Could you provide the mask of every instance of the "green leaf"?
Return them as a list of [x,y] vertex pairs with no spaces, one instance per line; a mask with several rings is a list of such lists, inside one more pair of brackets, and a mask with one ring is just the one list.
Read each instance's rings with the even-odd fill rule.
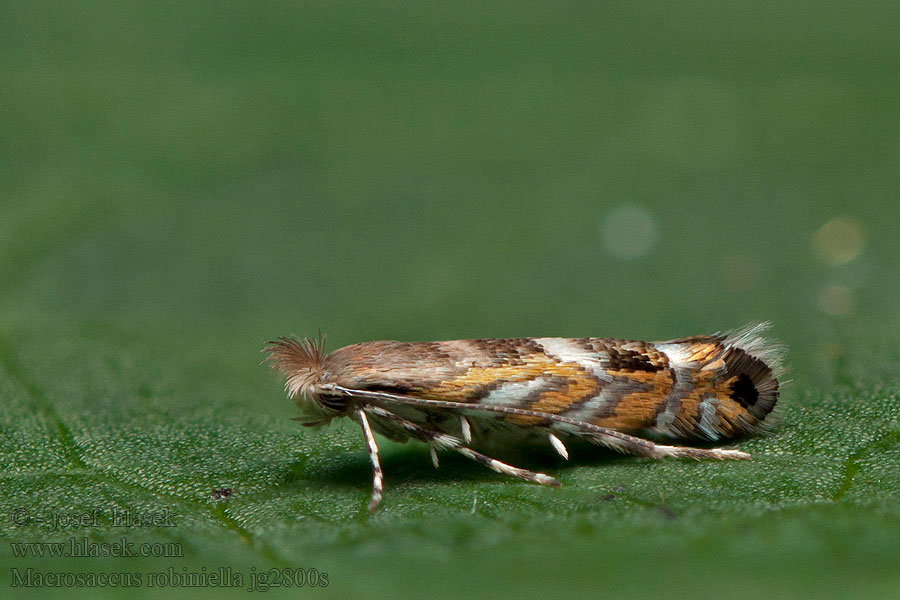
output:
[[[0,584],[16,597],[160,597],[185,593],[245,596],[250,586],[285,595],[307,592],[322,597],[844,597],[893,598],[900,587],[900,402],[896,150],[897,39],[878,3],[848,12],[826,4],[810,15],[795,7],[656,6],[651,14],[632,7],[504,4],[259,6],[251,13],[222,5],[45,6],[14,2],[0,21],[0,389]],[[327,333],[329,349],[364,340],[560,335],[665,339],[732,328],[769,319],[788,350],[789,375],[769,433],[732,444],[754,456],[751,462],[652,461],[576,446],[568,463],[548,449],[511,449],[508,461],[553,474],[564,486],[553,490],[502,477],[456,455],[445,454],[434,471],[426,447],[380,440],[386,497],[376,515],[366,513],[372,475],[361,434],[350,422],[315,431],[300,427],[279,378],[260,365],[262,344],[277,335]],[[123,548],[149,556],[71,556],[73,548],[114,555]]]

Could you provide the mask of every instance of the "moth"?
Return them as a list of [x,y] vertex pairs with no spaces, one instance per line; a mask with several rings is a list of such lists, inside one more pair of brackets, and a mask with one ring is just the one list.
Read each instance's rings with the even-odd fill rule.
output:
[[539,484],[557,487],[561,484],[551,476],[507,464],[478,451],[493,442],[520,444],[537,441],[550,444],[562,457],[569,458],[565,442],[576,437],[625,453],[654,458],[685,457],[696,459],[750,459],[750,454],[737,450],[660,444],[641,435],[717,443],[757,432],[778,400],[781,349],[763,337],[767,322],[724,333],[657,342],[602,338],[535,338],[479,339],[426,342],[374,341],[353,344],[326,354],[321,334],[318,338],[281,337],[262,348],[268,362],[286,376],[285,390],[303,412],[298,419],[305,426],[327,425],[334,418],[348,417],[360,425],[373,469],[373,487],[368,509],[374,512],[383,497],[383,478],[374,431],[396,441],[417,440],[428,444],[434,466],[438,466],[437,449],[451,449],[497,472]]

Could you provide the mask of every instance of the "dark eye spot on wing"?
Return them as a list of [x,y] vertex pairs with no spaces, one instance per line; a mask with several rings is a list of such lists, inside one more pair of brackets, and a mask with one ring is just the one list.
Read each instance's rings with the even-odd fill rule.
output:
[[754,385],[752,379],[746,374],[740,374],[732,387],[731,398],[737,402],[742,406],[746,408],[755,405],[759,398],[759,392]]

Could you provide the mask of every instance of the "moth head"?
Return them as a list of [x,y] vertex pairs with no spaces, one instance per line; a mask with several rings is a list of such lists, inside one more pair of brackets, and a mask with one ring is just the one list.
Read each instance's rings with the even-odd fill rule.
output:
[[279,370],[286,376],[285,391],[297,404],[303,414],[298,420],[310,425],[325,424],[346,411],[346,400],[323,393],[323,386],[329,378],[326,368],[327,354],[324,350],[324,338],[320,335],[315,338],[282,337],[267,343],[263,350],[271,367]]

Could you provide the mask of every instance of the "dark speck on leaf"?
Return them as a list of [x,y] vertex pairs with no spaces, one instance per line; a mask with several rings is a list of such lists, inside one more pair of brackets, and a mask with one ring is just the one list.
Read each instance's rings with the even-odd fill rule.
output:
[[231,497],[232,493],[232,488],[217,488],[212,490],[212,492],[210,496],[213,501],[220,501],[225,500]]

